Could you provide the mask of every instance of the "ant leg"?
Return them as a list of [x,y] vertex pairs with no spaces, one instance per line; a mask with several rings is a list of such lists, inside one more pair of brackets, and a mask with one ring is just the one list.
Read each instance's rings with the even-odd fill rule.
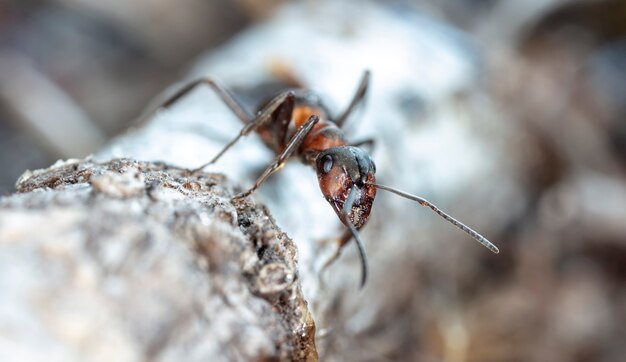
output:
[[357,147],[361,147],[366,148],[366,149],[370,154],[372,152],[376,144],[376,140],[372,138],[367,138],[355,142],[350,144],[350,146]]
[[331,256],[323,265],[320,271],[320,274],[324,272],[328,267],[338,259],[344,246],[352,239],[353,235],[349,230],[345,230],[337,241],[337,247],[335,251]]
[[322,288],[325,288],[325,281],[323,277],[325,272],[339,257],[344,246],[351,240],[353,236],[349,230],[345,230],[338,239],[327,239],[323,240],[324,243],[331,242],[335,245],[335,249],[333,253],[324,263],[317,274],[319,283]]
[[[259,112],[255,118],[244,126],[236,137],[227,144],[224,147],[212,160],[192,170],[188,171],[193,174],[214,163],[227,151],[242,137],[245,136],[271,121],[272,114],[277,110],[281,110],[279,117],[289,119],[291,116],[291,110],[292,110],[295,97],[292,91],[288,91],[280,94],[274,98]],[[285,108],[287,112],[282,112]]]
[[334,121],[337,126],[341,128],[354,109],[363,101],[368,89],[370,76],[370,70],[363,71],[364,72],[359,85],[352,100],[349,105],[343,113],[337,117]]
[[246,197],[256,190],[266,179],[281,168],[289,157],[296,151],[315,124],[319,121],[319,117],[313,114],[299,129],[296,133],[290,140],[282,153],[276,157],[273,163],[269,166],[265,170],[250,189],[233,197],[235,199]]
[[162,108],[167,108],[169,107],[198,86],[201,85],[207,85],[217,93],[222,100],[244,124],[251,123],[252,117],[229,91],[215,79],[206,77],[192,81],[184,86],[157,106],[153,110],[146,113],[146,116],[142,116],[141,119],[153,114],[153,113]]

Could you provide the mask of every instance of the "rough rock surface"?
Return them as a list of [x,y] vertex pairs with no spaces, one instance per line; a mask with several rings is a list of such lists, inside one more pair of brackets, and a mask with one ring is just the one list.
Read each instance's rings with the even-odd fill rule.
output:
[[161,164],[119,159],[108,162],[69,161],[22,175],[16,186],[18,193],[0,198],[0,360],[98,361],[316,360],[315,326],[299,287],[296,250],[291,240],[278,228],[265,208],[247,199],[231,202],[233,187],[224,176],[204,173],[191,176],[184,170]]

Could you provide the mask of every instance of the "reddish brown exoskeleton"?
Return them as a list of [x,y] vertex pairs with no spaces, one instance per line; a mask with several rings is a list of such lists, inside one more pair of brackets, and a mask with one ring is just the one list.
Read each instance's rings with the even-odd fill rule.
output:
[[356,241],[362,264],[361,287],[365,284],[367,273],[367,262],[363,244],[357,231],[367,222],[378,189],[388,191],[417,202],[421,205],[427,207],[471,236],[494,253],[498,253],[497,247],[475,231],[445,213],[425,199],[376,183],[375,175],[376,167],[370,155],[357,146],[374,141],[370,140],[351,145],[347,140],[341,128],[351,113],[364,99],[368,88],[370,73],[366,70],[356,92],[346,110],[336,117],[332,117],[317,95],[304,88],[293,89],[282,92],[261,106],[255,116],[251,115],[229,91],[212,78],[202,78],[188,84],[166,100],[160,107],[167,108],[197,86],[202,84],[210,86],[242,122],[244,126],[237,136],[222,149],[211,161],[189,172],[194,173],[215,162],[242,137],[252,132],[257,132],[267,146],[273,150],[277,156],[248,190],[233,197],[238,198],[250,195],[271,175],[282,167],[290,156],[299,156],[303,162],[312,166],[316,172],[322,193],[347,229],[339,241],[337,252],[329,262],[337,257],[341,248],[353,237]]

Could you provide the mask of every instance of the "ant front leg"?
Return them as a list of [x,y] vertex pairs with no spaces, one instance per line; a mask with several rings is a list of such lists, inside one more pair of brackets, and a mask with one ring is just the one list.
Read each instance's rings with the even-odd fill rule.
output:
[[289,157],[299,148],[303,141],[315,124],[319,121],[319,117],[316,115],[312,115],[299,129],[296,133],[290,140],[282,153],[278,155],[272,164],[267,168],[264,171],[251,188],[246,191],[235,196],[232,198],[235,199],[242,198],[247,196],[254,192],[266,179],[281,168]]
[[372,153],[376,144],[376,140],[372,138],[367,138],[355,142],[350,144],[350,146],[362,148],[365,148],[368,153]]
[[340,128],[342,128],[345,122],[350,115],[359,104],[363,102],[369,86],[370,72],[368,69],[363,74],[358,88],[354,95],[352,100],[349,105],[343,113],[334,119],[335,124]]
[[344,246],[352,239],[353,235],[348,229],[336,240],[331,240],[336,242],[336,248],[334,252],[330,257],[323,265],[320,271],[320,275],[331,265],[338,259]]
[[[279,114],[290,118],[295,98],[293,91],[288,91],[280,94],[271,100],[258,114],[255,119],[245,125],[236,137],[232,140],[212,159],[208,162],[188,172],[193,174],[214,163],[240,139],[252,132],[265,125],[272,120],[272,115],[275,111],[280,110]],[[283,110],[288,110],[285,112],[281,111]]]

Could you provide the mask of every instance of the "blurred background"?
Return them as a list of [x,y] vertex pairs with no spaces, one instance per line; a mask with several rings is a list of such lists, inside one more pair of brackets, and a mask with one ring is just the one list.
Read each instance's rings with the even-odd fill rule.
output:
[[43,167],[60,158],[83,157],[98,150],[106,140],[127,128],[149,100],[178,78],[198,54],[220,44],[261,15],[243,1],[147,0],[134,1],[52,0],[6,0],[0,2],[0,162],[2,169],[0,180],[0,193],[11,191],[16,179],[25,169]]
[[[481,88],[455,94],[457,102],[470,102],[477,115],[485,98],[498,112],[497,124],[515,135],[516,147],[499,157],[511,160],[511,169],[500,170],[521,175],[523,203],[512,205],[515,215],[496,227],[498,243],[508,248],[496,258],[487,257],[455,275],[442,275],[441,259],[414,267],[421,274],[419,292],[440,294],[435,284],[441,278],[455,278],[457,305],[446,305],[443,312],[420,309],[418,298],[404,301],[405,308],[388,313],[413,322],[387,329],[366,329],[351,342],[320,342],[328,352],[343,355],[360,341],[367,341],[376,358],[354,352],[352,360],[543,361],[622,361],[626,352],[626,173],[626,1],[602,0],[557,1],[465,0],[428,1],[401,0],[379,2],[394,12],[415,12],[465,33],[475,47]],[[220,0],[216,1],[178,0],[99,1],[91,0],[4,0],[0,8],[0,194],[11,192],[18,176],[26,169],[44,167],[60,158],[83,157],[99,149],[109,139],[128,128],[150,100],[172,82],[178,81],[198,55],[219,46],[242,30],[269,17],[284,1]],[[404,107],[417,113],[429,107],[410,97]],[[498,180],[485,180],[497,188]]]

